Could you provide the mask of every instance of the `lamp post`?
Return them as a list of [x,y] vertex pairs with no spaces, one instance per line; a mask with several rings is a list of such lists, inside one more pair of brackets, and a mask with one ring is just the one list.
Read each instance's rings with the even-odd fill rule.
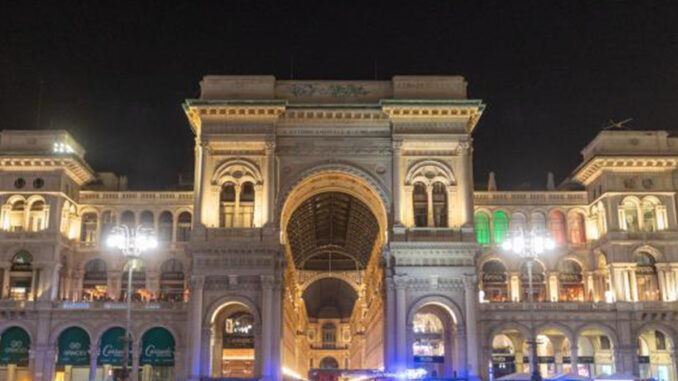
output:
[[555,245],[554,241],[540,230],[532,229],[527,233],[522,229],[518,229],[510,236],[505,238],[502,243],[502,247],[505,251],[509,251],[523,258],[528,259],[526,263],[528,272],[528,289],[529,294],[528,298],[531,310],[530,317],[530,326],[532,338],[528,343],[531,344],[532,360],[532,370],[531,381],[541,381],[542,379],[537,359],[537,336],[534,327],[534,317],[535,311],[532,270],[534,262],[538,256],[548,250],[554,249]]
[[131,328],[131,307],[132,283],[133,271],[137,261],[143,252],[153,249],[157,247],[157,241],[153,229],[140,225],[133,229],[125,224],[113,227],[107,238],[106,243],[108,247],[120,250],[127,260],[128,266],[128,285],[126,297],[127,308],[126,309],[126,326],[123,339],[123,347],[122,380],[128,379],[129,339]]

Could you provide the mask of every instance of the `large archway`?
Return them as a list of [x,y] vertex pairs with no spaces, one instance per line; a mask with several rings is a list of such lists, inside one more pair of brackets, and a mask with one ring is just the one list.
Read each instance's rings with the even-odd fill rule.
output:
[[284,372],[306,376],[310,370],[323,368],[323,359],[334,358],[338,368],[373,369],[383,367],[383,297],[382,292],[383,272],[379,264],[379,254],[385,241],[388,224],[384,195],[369,182],[357,175],[331,170],[312,174],[284,192],[285,201],[278,215],[282,232],[282,242],[285,246],[288,266],[285,271],[285,290],[283,310],[283,329],[282,362]]
[[220,304],[212,313],[209,321],[210,331],[210,376],[217,378],[253,378],[259,376],[260,363],[261,359],[256,355],[260,344],[260,323],[256,313],[251,306],[239,301],[228,301]]

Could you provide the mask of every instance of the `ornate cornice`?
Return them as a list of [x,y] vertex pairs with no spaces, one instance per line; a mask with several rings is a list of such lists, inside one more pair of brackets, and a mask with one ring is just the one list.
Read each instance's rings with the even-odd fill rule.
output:
[[64,170],[68,176],[72,179],[79,185],[83,185],[94,180],[95,176],[94,171],[83,161],[75,156],[54,156],[12,155],[0,157],[0,168],[5,171],[45,171]]
[[588,194],[584,191],[474,191],[474,202],[476,206],[511,205],[588,205]]
[[631,157],[627,156],[599,156],[593,158],[576,169],[573,175],[574,179],[585,185],[589,184],[597,178],[601,174],[603,170],[617,172],[662,172],[676,170],[678,167],[678,157],[672,156],[635,156]]

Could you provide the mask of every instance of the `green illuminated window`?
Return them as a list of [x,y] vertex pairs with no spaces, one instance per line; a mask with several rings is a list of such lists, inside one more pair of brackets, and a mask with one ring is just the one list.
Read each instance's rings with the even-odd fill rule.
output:
[[501,211],[496,211],[493,216],[494,238],[495,243],[501,243],[508,232],[509,228],[508,216],[505,212]]
[[490,217],[485,213],[479,212],[475,214],[474,219],[475,229],[478,243],[486,244],[490,243]]

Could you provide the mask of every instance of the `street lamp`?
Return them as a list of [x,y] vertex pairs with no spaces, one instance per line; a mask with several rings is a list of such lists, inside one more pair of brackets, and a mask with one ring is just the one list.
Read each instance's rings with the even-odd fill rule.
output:
[[128,261],[128,285],[126,298],[127,306],[127,316],[126,327],[123,339],[123,365],[122,374],[123,380],[128,378],[129,339],[131,328],[131,311],[132,279],[133,271],[137,261],[143,252],[156,248],[158,244],[153,229],[140,225],[134,228],[125,225],[114,226],[106,240],[107,247],[119,249]]
[[502,247],[505,251],[509,251],[527,260],[529,298],[528,299],[532,310],[530,314],[531,343],[532,355],[532,370],[531,381],[538,381],[542,380],[537,360],[537,338],[534,326],[535,304],[534,305],[533,282],[532,271],[534,262],[539,255],[551,250],[555,249],[555,242],[541,231],[536,229],[532,229],[527,233],[522,229],[516,229],[512,236],[506,237],[502,243]]

